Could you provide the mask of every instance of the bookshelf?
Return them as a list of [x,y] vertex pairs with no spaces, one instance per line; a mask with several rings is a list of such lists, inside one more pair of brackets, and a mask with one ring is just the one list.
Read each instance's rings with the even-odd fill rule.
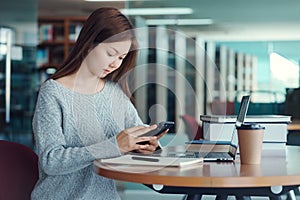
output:
[[75,42],[81,29],[83,24],[87,18],[78,16],[62,17],[49,17],[41,16],[38,18],[39,34],[39,43],[37,53],[37,65],[40,70],[44,70],[50,68],[57,68],[63,61],[67,57]]

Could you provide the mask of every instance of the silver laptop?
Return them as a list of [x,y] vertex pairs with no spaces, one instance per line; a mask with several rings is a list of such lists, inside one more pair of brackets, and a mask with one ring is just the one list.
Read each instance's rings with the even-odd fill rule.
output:
[[[237,144],[238,143],[233,141],[235,137],[236,128],[234,127],[232,132],[231,141],[219,141],[197,140],[193,140],[189,142],[186,143],[189,144],[197,144],[201,145],[201,146],[200,150],[196,151],[174,152],[169,152],[167,156],[178,157],[201,157],[206,161],[231,161],[235,160],[236,155],[238,146]],[[244,120],[247,113],[250,100],[250,95],[246,95],[248,96],[243,96],[241,102],[238,113],[236,119],[235,126],[239,127],[240,126],[244,123]]]

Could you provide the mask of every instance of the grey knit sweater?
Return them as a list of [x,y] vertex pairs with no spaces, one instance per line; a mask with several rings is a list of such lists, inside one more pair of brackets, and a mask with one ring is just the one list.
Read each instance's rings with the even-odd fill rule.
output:
[[120,154],[115,135],[126,128],[142,124],[136,110],[130,101],[117,84],[106,81],[104,88],[101,92],[94,94],[79,94],[65,87],[53,80],[49,80],[42,85],[40,89],[33,121],[33,130],[37,153],[39,157],[39,179],[32,193],[32,199],[74,200],[79,199],[89,200],[104,199],[120,199],[116,190],[113,180],[102,177],[94,173],[92,164],[95,159],[104,158],[115,156]]

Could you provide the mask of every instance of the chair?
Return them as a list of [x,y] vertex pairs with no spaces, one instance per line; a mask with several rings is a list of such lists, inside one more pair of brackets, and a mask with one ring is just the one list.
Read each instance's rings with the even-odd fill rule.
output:
[[203,136],[202,127],[193,116],[186,114],[184,115],[181,116],[181,117],[185,125],[187,134],[188,134],[189,140],[196,140],[203,139]]
[[32,191],[38,179],[38,158],[34,151],[24,145],[13,142],[2,140],[0,140],[0,199],[19,200],[24,200],[29,199]]
[[219,115],[233,115],[234,113],[235,107],[234,109],[235,104],[234,102],[228,101],[212,100],[214,101],[210,103],[211,110],[212,114]]

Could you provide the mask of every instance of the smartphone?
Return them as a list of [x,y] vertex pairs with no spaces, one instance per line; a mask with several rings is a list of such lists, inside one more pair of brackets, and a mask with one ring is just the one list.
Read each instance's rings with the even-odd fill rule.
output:
[[[141,137],[154,136],[158,136],[162,133],[168,129],[172,128],[173,127],[175,123],[171,121],[167,121],[163,122],[160,122],[157,127],[157,128],[140,136]],[[147,144],[148,142],[146,141],[144,142],[140,142],[136,144]]]

